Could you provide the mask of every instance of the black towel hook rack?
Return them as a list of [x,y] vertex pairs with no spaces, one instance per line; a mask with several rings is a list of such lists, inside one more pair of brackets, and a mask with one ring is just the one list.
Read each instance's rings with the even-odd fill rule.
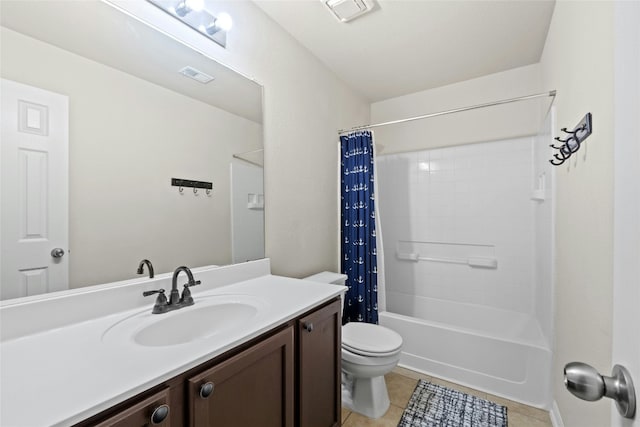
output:
[[550,144],[550,147],[558,151],[549,162],[554,165],[557,166],[561,165],[575,153],[580,149],[582,143],[592,132],[592,115],[589,111],[582,119],[572,130],[569,130],[565,127],[560,130],[570,136],[565,139],[555,136],[555,140],[561,143],[561,145]]
[[194,195],[198,195],[198,190],[203,188],[206,192],[206,195],[210,197],[213,189],[213,182],[191,180],[185,179],[175,178],[171,178],[171,186],[178,186],[179,193],[183,194],[184,189],[185,187],[192,188]]

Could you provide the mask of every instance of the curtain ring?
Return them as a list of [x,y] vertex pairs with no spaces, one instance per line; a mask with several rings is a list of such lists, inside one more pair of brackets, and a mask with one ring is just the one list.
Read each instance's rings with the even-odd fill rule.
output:
[[193,190],[194,195],[197,195],[198,189],[194,187]]
[[208,196],[211,195],[211,190],[210,189],[206,189],[206,193]]
[[183,193],[184,189],[182,186],[179,186],[179,193]]

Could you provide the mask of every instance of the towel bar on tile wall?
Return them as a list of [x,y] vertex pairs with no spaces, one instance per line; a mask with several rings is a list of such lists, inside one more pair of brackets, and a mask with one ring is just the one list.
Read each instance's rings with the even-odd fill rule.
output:
[[567,160],[576,152],[580,149],[581,144],[592,132],[592,113],[587,113],[573,130],[570,131],[566,128],[562,128],[561,131],[569,135],[565,140],[558,137],[553,138],[562,144],[558,146],[552,144],[549,146],[559,151],[553,155],[553,159],[549,160],[550,163],[556,166],[562,165]]

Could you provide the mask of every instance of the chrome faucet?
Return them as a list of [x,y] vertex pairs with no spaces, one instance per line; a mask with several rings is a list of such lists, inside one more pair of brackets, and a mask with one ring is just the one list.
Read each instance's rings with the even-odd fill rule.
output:
[[155,277],[154,276],[154,271],[152,263],[147,259],[144,259],[140,261],[137,271],[137,274],[141,274],[140,275],[144,274],[144,268],[145,264],[148,268],[149,276],[150,279]]
[[[147,291],[143,292],[143,296],[149,296],[155,294],[159,294],[153,308],[152,313],[159,314],[178,309],[195,304],[189,288],[201,284],[201,281],[196,281],[194,278],[192,273],[188,267],[184,266],[180,266],[174,271],[172,279],[172,288],[170,293],[169,300],[165,295],[165,290],[163,289]],[[178,277],[181,272],[185,272],[187,274],[188,282],[184,286],[181,297],[178,289],[177,281]]]

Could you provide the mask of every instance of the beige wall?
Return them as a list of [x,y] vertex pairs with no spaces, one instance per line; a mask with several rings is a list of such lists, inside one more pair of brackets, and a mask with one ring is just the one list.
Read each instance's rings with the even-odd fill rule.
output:
[[584,361],[606,374],[611,370],[612,326],[612,270],[613,136],[613,2],[557,1],[541,63],[543,89],[557,89],[557,128],[572,127],[589,111],[593,114],[594,132],[581,149],[566,166],[557,167],[557,192],[556,231],[555,358],[552,378],[555,398],[565,425],[569,427],[600,427],[610,425],[610,400],[589,403],[575,398],[565,390],[562,379],[564,365],[571,361]]
[[[261,125],[47,44],[2,28],[2,77],[69,96],[70,114],[70,286],[75,287],[126,279],[134,277],[138,261],[143,258],[151,259],[157,272],[168,272],[183,264],[193,266],[231,263],[229,164],[233,154],[261,147],[262,133]],[[189,188],[182,196],[170,183],[170,177],[212,181],[215,187],[212,197],[201,194],[195,197]]]
[[[537,99],[485,108],[443,116],[377,128],[374,131],[379,154],[384,154],[449,146],[476,142],[491,141],[535,134],[540,130],[542,123],[541,106],[549,106],[551,97]],[[540,72],[538,63],[449,85],[374,103],[371,106],[371,121],[377,123],[401,119],[453,109],[534,94],[540,92]]]
[[339,269],[337,182],[338,171],[337,129],[368,122],[369,103],[343,83],[316,58],[250,1],[229,1],[215,2],[216,6],[230,14],[235,24],[228,38],[227,50],[221,48],[148,3],[123,0],[112,1],[131,13],[148,21],[224,63],[253,78],[264,86],[265,204],[266,240],[266,255],[272,259],[272,272],[276,274],[299,277],[318,271]]

